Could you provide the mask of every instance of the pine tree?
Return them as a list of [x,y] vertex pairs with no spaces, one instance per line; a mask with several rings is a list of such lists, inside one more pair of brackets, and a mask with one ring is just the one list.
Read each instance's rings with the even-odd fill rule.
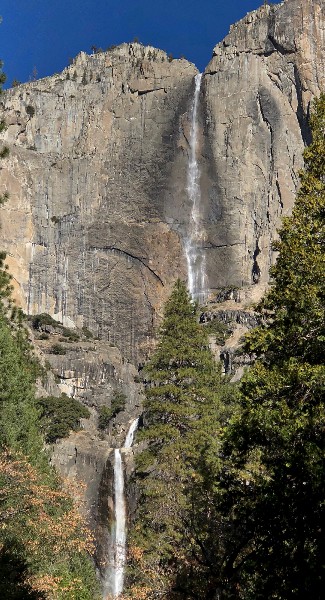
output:
[[324,436],[325,414],[324,320],[325,172],[325,95],[316,101],[311,121],[314,142],[305,151],[305,169],[301,174],[301,184],[292,216],[284,219],[276,247],[279,252],[277,263],[271,272],[271,288],[259,308],[265,322],[248,336],[244,349],[259,358],[243,379],[241,387],[241,411],[227,431],[223,448],[224,464],[221,475],[217,477],[218,487],[215,502],[223,533],[227,530],[225,563],[229,567],[222,583],[220,598],[241,598],[247,600],[262,598],[285,600],[303,598],[321,599],[324,586],[324,505],[325,491]]
[[[209,348],[207,335],[203,327],[198,324],[195,305],[191,300],[184,283],[178,280],[166,305],[157,349],[145,371],[147,387],[144,415],[144,427],[137,438],[145,444],[145,448],[137,458],[136,476],[139,494],[139,500],[136,523],[133,529],[131,555],[140,557],[142,575],[134,578],[148,586],[148,598],[168,591],[168,598],[180,597],[178,589],[186,594],[193,582],[188,578],[189,569],[197,569],[202,552],[199,522],[195,520],[199,513],[194,513],[193,509],[199,477],[198,467],[202,452],[207,452],[218,445],[219,435],[229,415],[233,398],[227,382],[221,378],[220,371]],[[132,597],[139,597],[139,588],[135,587]],[[139,570],[139,563],[135,559],[135,569]]]

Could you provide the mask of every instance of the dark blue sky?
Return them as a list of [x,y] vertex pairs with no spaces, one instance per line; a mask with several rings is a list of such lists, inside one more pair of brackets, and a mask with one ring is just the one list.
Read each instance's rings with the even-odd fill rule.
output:
[[132,40],[136,37],[144,44],[149,44],[165,50],[177,57],[183,55],[203,70],[210,59],[213,47],[228,33],[229,26],[248,12],[263,4],[263,0],[52,0],[0,0],[0,11],[3,21],[0,27],[0,56],[4,63],[4,70],[7,76],[7,86],[15,78],[23,82],[30,80],[35,67],[39,78],[61,71],[68,63],[70,57],[74,57],[82,50],[90,53],[92,44],[102,48]]

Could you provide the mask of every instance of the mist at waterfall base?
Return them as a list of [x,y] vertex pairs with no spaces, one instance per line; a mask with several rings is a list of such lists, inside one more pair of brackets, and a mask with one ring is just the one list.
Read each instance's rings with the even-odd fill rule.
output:
[[[111,532],[112,545],[111,552],[113,559],[112,563],[107,568],[105,575],[103,587],[103,598],[104,600],[108,597],[118,598],[122,594],[124,583],[124,574],[126,558],[126,535],[127,531],[126,522],[126,504],[124,490],[124,469],[121,450],[117,448],[114,451],[114,519]],[[138,426],[139,418],[136,418],[131,424],[127,434],[123,448],[127,449],[131,448],[136,430]]]
[[205,257],[204,242],[205,234],[202,221],[202,208],[200,182],[200,171],[197,157],[198,151],[198,108],[202,74],[198,74],[195,78],[195,85],[193,98],[190,113],[189,157],[187,175],[187,186],[186,188],[191,208],[191,212],[185,238],[185,251],[187,263],[188,279],[188,287],[192,298],[201,304],[206,300],[207,292],[206,258]]

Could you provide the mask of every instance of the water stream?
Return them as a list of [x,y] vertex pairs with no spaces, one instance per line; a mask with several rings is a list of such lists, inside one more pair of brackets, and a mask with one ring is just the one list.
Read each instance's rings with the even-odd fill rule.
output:
[[[112,543],[114,552],[113,565],[109,568],[104,587],[104,599],[112,597],[117,598],[122,594],[124,581],[124,574],[126,558],[126,506],[124,490],[124,468],[120,449],[114,449],[114,523],[112,527]],[[131,448],[139,419],[137,418],[132,422],[127,434],[123,448]]]
[[197,158],[198,136],[198,108],[202,74],[198,74],[195,78],[195,86],[193,99],[190,114],[189,155],[187,177],[187,192],[191,205],[191,213],[185,240],[185,252],[187,261],[188,273],[188,287],[193,299],[203,304],[207,295],[207,287],[206,264],[204,245],[205,233],[203,225],[203,212],[201,199],[200,178],[200,171]]

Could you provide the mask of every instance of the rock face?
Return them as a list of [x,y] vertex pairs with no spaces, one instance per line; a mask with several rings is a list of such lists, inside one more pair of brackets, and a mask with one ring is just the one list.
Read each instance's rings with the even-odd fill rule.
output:
[[[61,390],[76,396],[91,408],[92,418],[84,424],[84,430],[55,445],[52,459],[66,478],[86,484],[82,496],[98,541],[98,563],[104,569],[109,541],[109,522],[112,506],[112,446],[123,444],[128,423],[141,412],[141,392],[136,382],[137,367],[149,353],[163,304],[176,277],[186,278],[184,243],[191,211],[187,188],[191,105],[197,68],[185,60],[169,60],[164,52],[134,43],[89,56],[82,53],[60,74],[7,91],[2,98],[2,112],[8,126],[3,138],[11,153],[1,162],[0,191],[7,189],[11,198],[1,210],[1,249],[6,250],[17,302],[29,314],[48,313],[67,327],[88,328],[98,340],[67,345],[65,356],[48,355]],[[224,354],[225,369],[229,371],[239,337],[251,324],[250,302],[260,297],[268,283],[268,268],[274,261],[272,245],[281,216],[290,213],[296,193],[304,145],[309,140],[308,115],[312,98],[325,90],[324,0],[287,0],[280,5],[261,7],[232,27],[230,33],[216,48],[202,78],[198,115],[197,158],[200,167],[201,213],[211,304],[203,320],[236,321],[231,340],[221,347],[214,341],[215,351]],[[103,404],[109,405],[113,390],[121,390],[127,395],[127,406],[103,437],[96,430],[96,411]],[[46,356],[50,341],[36,342]],[[123,454],[131,470],[132,450]]]
[[309,141],[309,131],[306,119],[312,98],[325,89],[325,9],[323,0],[288,0],[281,4],[261,7],[233,26],[228,36],[215,47],[212,59],[205,71],[203,91],[206,117],[205,132],[212,154],[209,159],[214,171],[214,184],[207,214],[207,254],[210,287],[233,286],[244,288],[241,295],[256,299],[260,297],[268,281],[268,270],[274,259],[271,247],[281,217],[291,212],[298,183],[298,173],[303,164],[302,155],[304,144]]
[[169,62],[164,52],[136,44],[125,44],[109,52],[91,55],[80,54],[72,65],[58,75],[7,91],[4,102],[4,112],[8,128],[4,138],[10,147],[10,155],[1,172],[1,185],[10,191],[10,199],[2,214],[2,247],[8,251],[8,262],[15,279],[17,299],[27,313],[49,313],[68,326],[87,326],[97,335],[117,345],[129,359],[136,361],[150,343],[159,307],[168,295],[171,280],[178,274],[185,277],[185,263],[180,238],[166,218],[166,205],[182,201],[186,155],[178,151],[178,124],[187,107],[197,69],[185,60]]
[[[61,74],[12,89],[5,94],[3,106],[8,129],[4,136],[11,153],[2,168],[0,186],[9,190],[10,200],[2,212],[2,247],[8,251],[8,262],[15,279],[16,296],[26,313],[48,312],[69,326],[87,326],[101,338],[114,344],[134,363],[142,360],[150,347],[159,312],[176,276],[187,277],[183,241],[191,211],[186,190],[189,149],[189,118],[196,68],[185,60],[169,60],[164,52],[137,44],[125,44],[110,51],[90,56],[82,54]],[[258,299],[268,282],[268,267],[275,260],[271,248],[281,216],[290,212],[296,192],[304,144],[310,138],[306,119],[312,97],[324,89],[324,8],[322,0],[288,0],[278,5],[262,7],[232,27],[228,36],[216,48],[203,77],[199,114],[199,154],[202,207],[209,284],[211,291],[230,286],[243,288],[242,299]]]

